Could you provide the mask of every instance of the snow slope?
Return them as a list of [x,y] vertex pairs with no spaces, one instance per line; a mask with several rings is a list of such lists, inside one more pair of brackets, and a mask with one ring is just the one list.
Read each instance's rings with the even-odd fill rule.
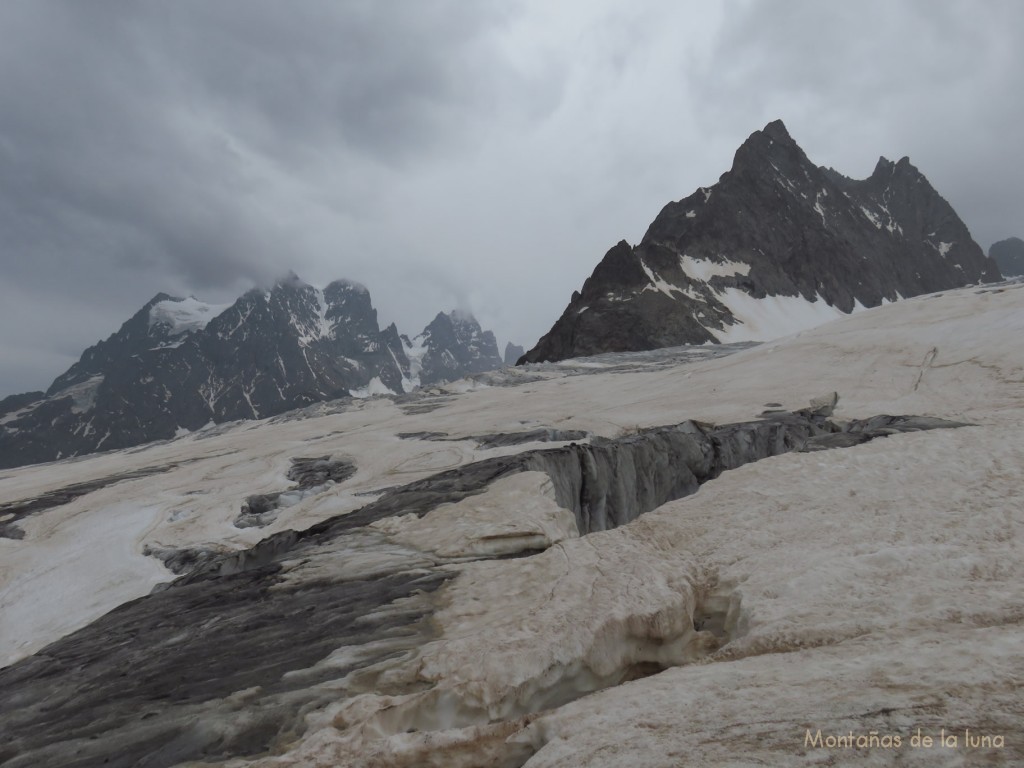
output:
[[828,304],[819,295],[813,303],[800,296],[768,296],[758,299],[745,292],[735,288],[726,288],[719,297],[738,322],[733,325],[727,325],[723,331],[712,331],[721,343],[731,343],[743,341],[767,341],[809,329],[838,318],[844,314],[841,310]]
[[[435,390],[412,402],[377,399],[307,409],[302,418],[231,425],[141,449],[7,472],[0,476],[0,500],[11,501],[133,468],[171,466],[164,472],[111,485],[20,521],[24,540],[0,539],[0,657],[11,663],[169,578],[158,561],[141,553],[145,545],[242,548],[275,531],[303,527],[361,507],[383,489],[525,446],[485,447],[468,436],[547,427],[613,436],[642,427],[694,419],[717,423],[752,419],[770,402],[794,410],[822,392],[839,391],[838,418],[912,413],[968,422],[968,427],[897,435],[845,449],[776,456],[727,472],[694,495],[667,504],[620,528],[579,537],[541,474],[525,473],[493,483],[485,494],[435,509],[422,518],[387,517],[372,528],[393,543],[389,559],[411,549],[448,562],[455,576],[434,595],[433,638],[382,663],[369,690],[353,676],[333,680],[334,703],[306,715],[306,732],[279,746],[278,754],[234,759],[228,766],[357,766],[1000,765],[1024,762],[1024,430],[1024,284],[1007,284],[925,296],[858,313],[793,336],[722,357],[683,350],[524,367]],[[246,495],[284,489],[291,456],[351,456],[359,469],[354,477],[284,510],[266,529],[236,529],[231,523]],[[927,735],[956,734],[957,747],[912,747],[915,730]],[[427,431],[465,438],[443,442],[397,436]],[[856,748],[856,739],[873,733],[891,744]],[[539,550],[526,558],[478,559]],[[972,747],[964,733],[988,740]],[[358,562],[374,568],[370,550]]]

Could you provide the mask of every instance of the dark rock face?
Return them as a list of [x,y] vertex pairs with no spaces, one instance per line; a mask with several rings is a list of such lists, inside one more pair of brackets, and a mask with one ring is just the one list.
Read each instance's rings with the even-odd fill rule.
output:
[[21,393],[8,396],[0,400],[0,418],[13,413],[45,397],[45,393],[41,391],[32,391],[34,392]]
[[469,374],[493,370],[502,366],[502,358],[498,351],[496,338],[491,331],[484,331],[472,315],[456,310],[449,313],[439,313],[420,335],[411,340],[405,339],[406,355],[410,362],[409,378],[420,385],[424,386],[457,379]]
[[736,153],[732,168],[714,185],[664,207],[637,247],[621,241],[606,254],[552,328],[519,362],[553,361],[579,356],[719,341],[738,320],[737,304],[770,296],[795,297],[826,303],[847,314],[858,304],[869,307],[897,299],[1001,278],[996,264],[985,256],[957,215],[906,157],[895,163],[881,157],[871,177],[858,181],[812,164],[779,120],[752,134]]
[[507,342],[504,352],[504,363],[510,366],[515,365],[517,361],[525,352],[524,347]]
[[402,392],[420,382],[410,369],[421,365],[423,383],[431,383],[501,366],[493,333],[483,331],[472,317],[440,314],[424,332],[425,356],[413,363],[394,324],[381,330],[366,287],[347,281],[335,281],[321,291],[291,275],[268,290],[251,290],[229,306],[212,306],[159,293],[113,335],[85,351],[79,361],[55,380],[47,391],[15,395],[0,401],[0,467],[11,467],[141,444],[225,421],[262,418],[355,393]]
[[989,250],[989,257],[995,261],[1003,275],[1007,277],[1014,277],[1024,275],[1024,240],[1018,237],[1012,237],[993,244]]

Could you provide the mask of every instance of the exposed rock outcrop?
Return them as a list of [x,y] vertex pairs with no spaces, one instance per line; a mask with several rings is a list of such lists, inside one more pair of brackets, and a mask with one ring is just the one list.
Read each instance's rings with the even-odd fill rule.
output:
[[525,352],[524,347],[507,342],[504,352],[504,361],[506,365],[514,365],[517,361]]
[[469,374],[493,370],[502,366],[502,358],[498,351],[497,342],[492,332],[483,330],[473,315],[459,310],[454,310],[448,313],[439,313],[426,327],[422,333],[412,339],[404,338],[405,352],[410,364],[408,377],[415,385],[424,386],[460,378]]
[[1018,237],[1012,237],[995,243],[989,248],[989,255],[997,264],[1003,275],[1007,277],[1014,277],[1024,275],[1024,240]]

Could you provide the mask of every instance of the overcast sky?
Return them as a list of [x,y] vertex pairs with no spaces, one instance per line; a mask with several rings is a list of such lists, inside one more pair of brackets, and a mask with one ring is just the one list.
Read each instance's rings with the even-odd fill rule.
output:
[[550,326],[608,248],[623,238],[634,244],[664,204],[718,180],[742,140],[778,117],[813,161],[859,179],[869,175],[879,157],[909,157],[964,219],[981,246],[1024,232],[1024,3],[1017,0],[723,0],[521,0],[3,0],[0,17],[0,395],[45,387],[88,346],[111,333],[159,290],[219,303],[292,270],[316,286],[342,276],[368,285],[381,321],[415,335],[440,309],[467,308],[500,338],[530,347]]

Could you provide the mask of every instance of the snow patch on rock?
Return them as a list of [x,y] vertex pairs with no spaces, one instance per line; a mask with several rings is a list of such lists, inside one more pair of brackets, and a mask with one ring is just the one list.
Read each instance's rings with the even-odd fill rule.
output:
[[366,386],[350,390],[350,396],[356,398],[363,399],[379,395],[395,395],[396,393],[386,386],[378,376],[373,376]]
[[734,262],[725,258],[719,262],[702,259],[696,259],[684,254],[680,259],[680,265],[684,273],[693,280],[705,282],[716,276],[727,277],[737,275],[745,276],[749,274],[750,265],[743,262]]
[[169,328],[170,335],[174,336],[197,331],[205,328],[209,321],[229,308],[231,304],[209,304],[198,300],[192,297],[179,300],[167,300],[156,303],[150,308],[149,317],[149,325],[163,324]]
[[644,287],[641,291],[654,290],[659,291],[673,299],[673,292],[677,292],[682,293],[682,289],[664,280],[655,272],[642,260],[640,262],[642,268],[650,281],[650,284]]

